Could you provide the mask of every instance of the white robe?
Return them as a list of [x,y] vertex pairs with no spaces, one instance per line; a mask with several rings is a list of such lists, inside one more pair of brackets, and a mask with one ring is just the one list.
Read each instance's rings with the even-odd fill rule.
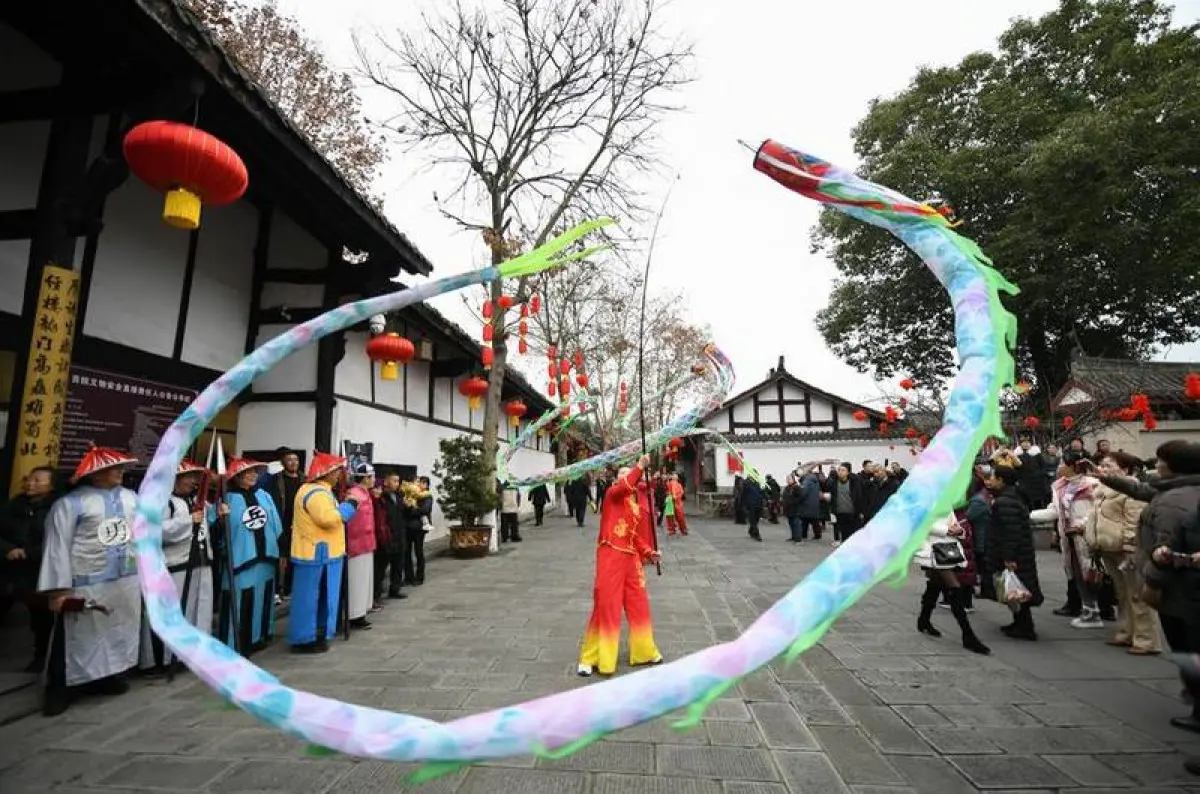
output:
[[120,486],[107,491],[85,484],[57,500],[51,508],[45,523],[44,555],[39,578],[38,591],[70,590],[72,596],[92,600],[108,609],[108,615],[96,610],[64,613],[62,626],[65,633],[65,674],[68,687],[123,673],[137,663],[142,607],[132,540],[131,528],[136,506],[136,494]]
[[347,606],[349,619],[354,620],[365,617],[374,603],[373,583],[374,569],[374,555],[369,553],[349,558],[347,566],[347,581],[348,595]]
[[[205,634],[211,634],[213,621],[213,577],[207,523],[197,526],[192,523],[190,505],[182,498],[173,494],[163,516],[162,534],[163,554],[181,600],[187,583],[187,605],[181,604],[187,621]],[[139,668],[149,669],[155,666],[153,636],[148,620],[143,615],[139,655]],[[174,656],[164,649],[164,664],[170,663]],[[187,565],[192,565],[189,580]]]

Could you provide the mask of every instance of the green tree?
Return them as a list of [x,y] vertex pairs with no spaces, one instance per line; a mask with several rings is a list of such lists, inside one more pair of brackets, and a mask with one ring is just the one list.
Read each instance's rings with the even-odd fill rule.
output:
[[[940,192],[965,219],[964,233],[976,240],[1023,294],[1006,302],[1020,320],[1019,361],[1024,377],[1044,394],[1066,383],[1071,351],[1077,347],[1095,356],[1145,357],[1159,346],[1194,341],[1200,321],[1200,122],[1200,43],[1196,26],[1172,30],[1169,8],[1151,0],[1063,0],[1057,10],[1037,20],[1018,19],[1000,39],[998,54],[974,53],[954,67],[922,70],[901,95],[875,101],[853,133],[862,175],[919,199]],[[818,225],[814,249],[830,254],[840,273],[829,304],[816,321],[827,343],[851,365],[874,368],[883,378],[905,372],[928,384],[953,372],[952,314],[942,289],[915,256],[889,234],[827,210]]]

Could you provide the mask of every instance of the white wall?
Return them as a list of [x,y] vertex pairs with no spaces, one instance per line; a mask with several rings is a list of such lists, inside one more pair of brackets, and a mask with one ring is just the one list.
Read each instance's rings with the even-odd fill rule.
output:
[[189,234],[161,222],[162,195],[132,177],[108,197],[104,212],[104,228],[100,234],[83,330],[88,335],[167,357],[172,356],[189,243]]
[[[271,393],[305,391],[315,391],[317,386],[317,344],[309,344],[291,354],[272,369],[257,378],[253,383],[252,390],[257,393]],[[255,344],[256,348],[295,326],[289,325],[268,324],[261,326]]]
[[229,206],[204,209],[198,242],[182,354],[182,361],[216,370],[228,369],[243,357],[250,316],[250,297],[253,279],[254,253],[258,223],[258,211],[249,202],[239,202]]
[[[453,438],[462,435],[461,431],[417,419],[408,418],[373,408],[339,400],[335,409],[334,424],[334,437],[339,449],[343,440],[374,443],[374,459],[381,463],[415,466],[419,474],[432,476],[432,467],[439,454],[439,441],[445,438]],[[522,477],[554,468],[553,455],[525,448],[515,455],[510,468],[514,475]],[[444,532],[447,523],[439,508],[435,506],[434,525]],[[532,508],[523,504],[523,510],[531,512]],[[239,434],[243,421],[239,418]],[[436,479],[433,484],[436,491],[438,485]]]
[[[31,241],[27,240],[0,240],[0,286],[0,311],[18,315],[22,315],[24,291],[26,282]],[[4,142],[0,142],[2,148]]]
[[1157,447],[1171,440],[1182,439],[1192,441],[1200,441],[1200,420],[1160,420],[1156,430],[1152,432],[1145,430],[1141,422],[1115,423],[1102,430],[1082,437],[1087,449],[1093,450],[1100,439],[1110,440],[1113,449],[1118,449],[1145,459],[1153,458]]
[[244,450],[273,450],[283,446],[306,452],[305,460],[312,461],[315,426],[316,410],[314,403],[248,403],[241,407],[238,414],[238,455]]
[[[745,459],[764,475],[771,474],[782,484],[787,474],[793,470],[799,462],[826,459],[851,462],[854,471],[858,471],[863,460],[868,459],[878,462],[897,461],[906,468],[912,468],[917,458],[910,454],[908,446],[902,441],[886,441],[847,442],[817,442],[810,444],[747,444],[737,445]],[[729,472],[726,458],[727,450],[718,446],[715,451],[716,479],[718,490],[732,489],[735,474]]]

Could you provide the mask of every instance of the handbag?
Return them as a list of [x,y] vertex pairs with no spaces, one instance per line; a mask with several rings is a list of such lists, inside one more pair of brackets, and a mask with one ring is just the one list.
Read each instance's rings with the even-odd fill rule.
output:
[[931,543],[931,554],[934,564],[939,568],[952,568],[966,565],[966,560],[964,550],[958,540],[945,540]]

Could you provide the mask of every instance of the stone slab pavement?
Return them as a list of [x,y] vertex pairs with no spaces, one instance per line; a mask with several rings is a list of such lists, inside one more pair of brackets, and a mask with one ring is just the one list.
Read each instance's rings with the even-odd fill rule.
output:
[[[1040,560],[1051,601],[1035,615],[1042,640],[1035,644],[1011,642],[997,632],[1008,614],[997,604],[983,601],[972,619],[995,655],[983,658],[962,651],[948,613],[935,616],[946,634],[937,641],[914,632],[920,576],[895,589],[881,585],[861,600],[797,664],[766,667],[713,705],[699,729],[676,733],[665,719],[632,728],[556,763],[523,757],[474,767],[416,788],[431,794],[736,794],[1024,791],[1102,792],[1106,791],[1179,792],[1200,784],[1181,769],[1185,755],[1200,755],[1200,741],[1167,725],[1168,717],[1184,713],[1174,668],[1162,659],[1133,657],[1103,644],[1102,632],[1073,630],[1049,611],[1064,587],[1058,556],[1048,552]],[[355,702],[446,720],[585,684],[573,675],[577,645],[590,608],[595,515],[584,531],[556,516],[542,529],[525,528],[525,541],[483,560],[432,559],[426,585],[374,617],[375,626],[319,657],[296,657],[275,646],[255,658],[290,685]],[[409,766],[340,757],[311,758],[300,743],[237,712],[215,708],[215,698],[192,675],[172,682],[139,683],[123,698],[79,702],[59,718],[28,717],[0,728],[0,792],[287,792],[291,794],[403,792]],[[754,543],[733,523],[697,521],[689,538],[663,538],[666,573],[649,577],[658,643],[670,659],[734,637],[831,551],[824,541],[792,547],[782,528],[764,523],[765,543]]]

